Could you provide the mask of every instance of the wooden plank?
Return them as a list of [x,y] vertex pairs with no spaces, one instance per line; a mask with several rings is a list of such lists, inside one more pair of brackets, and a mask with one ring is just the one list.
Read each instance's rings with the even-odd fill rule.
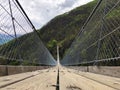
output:
[[33,72],[30,72],[19,74],[12,75],[8,76],[0,77],[0,87],[6,86],[10,84],[11,83],[13,83],[19,81],[28,77],[30,77],[38,74],[42,71],[37,71]]
[[[57,70],[56,69],[52,69],[50,70],[46,70],[42,72],[42,73],[35,76],[31,78],[29,78],[27,79],[16,83],[8,86],[0,89],[1,90],[55,90],[56,89],[55,85],[56,87]],[[53,77],[55,78],[50,78]]]
[[98,82],[91,79],[89,79],[80,75],[75,74],[75,71],[70,69],[69,70],[64,68],[64,71],[63,68],[60,68],[60,90],[118,90],[120,89],[115,89],[113,86],[113,88]]
[[67,68],[69,68],[77,70],[86,72],[87,71],[93,73],[100,74],[104,75],[111,76],[115,77],[120,78],[120,66],[67,66]]
[[[99,75],[99,74],[89,73],[89,72],[80,72],[80,71],[79,72],[76,72],[76,74],[80,75],[87,78],[95,81],[101,83],[110,87],[112,87],[117,89],[120,90],[120,78],[115,78],[115,77],[105,76],[105,75]],[[75,72],[74,73],[75,73]]]

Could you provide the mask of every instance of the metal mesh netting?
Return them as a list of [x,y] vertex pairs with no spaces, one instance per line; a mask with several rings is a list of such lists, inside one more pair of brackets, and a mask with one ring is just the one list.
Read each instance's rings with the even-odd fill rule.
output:
[[66,55],[61,62],[64,65],[74,65],[88,63],[94,63],[102,61],[115,60],[120,60],[120,0],[100,0],[95,8],[84,25],[80,31],[79,35],[76,38],[67,52]]
[[17,0],[0,0],[0,60],[1,62],[5,60],[8,63],[12,61],[16,61],[25,62],[33,63],[47,65],[55,65],[56,63],[56,62],[47,49],[43,44],[38,33],[35,29],[33,25],[29,19],[21,6]]

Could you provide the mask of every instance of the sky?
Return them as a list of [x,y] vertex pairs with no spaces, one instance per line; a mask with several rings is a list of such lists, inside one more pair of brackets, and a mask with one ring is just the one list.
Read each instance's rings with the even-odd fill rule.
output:
[[92,0],[19,0],[20,3],[24,9],[30,19],[36,28],[36,29],[40,29],[43,26],[53,18],[58,15],[62,14],[71,10],[77,7],[85,4],[91,1],[94,1]]

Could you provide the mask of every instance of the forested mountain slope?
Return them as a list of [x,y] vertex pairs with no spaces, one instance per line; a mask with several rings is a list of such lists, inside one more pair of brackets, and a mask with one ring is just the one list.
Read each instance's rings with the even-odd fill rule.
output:
[[90,14],[97,2],[97,0],[94,1],[89,3],[85,5],[78,7],[71,11],[58,16],[53,19],[43,27],[41,28],[39,32],[40,32],[40,35],[43,42],[47,47],[55,58],[56,58],[56,45],[57,43],[60,47],[60,57],[62,58],[64,56],[65,52],[70,46],[75,37],[80,30],[86,20]]

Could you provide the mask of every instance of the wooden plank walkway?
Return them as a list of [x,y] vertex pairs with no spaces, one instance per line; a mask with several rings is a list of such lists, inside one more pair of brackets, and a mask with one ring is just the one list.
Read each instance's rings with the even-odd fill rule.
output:
[[[38,71],[25,73],[13,75],[8,76],[0,77],[0,90],[120,90],[120,78],[111,77],[107,76],[101,75],[85,72],[81,72],[76,70],[70,69],[60,66],[59,67],[59,80],[57,80],[58,72],[58,67],[56,67],[44,70],[40,70]],[[57,84],[57,81],[59,81],[59,88],[56,88]]]
[[120,78],[109,77],[107,76],[95,74],[86,72],[82,72],[75,70],[63,68],[60,70],[60,90],[120,90]]

